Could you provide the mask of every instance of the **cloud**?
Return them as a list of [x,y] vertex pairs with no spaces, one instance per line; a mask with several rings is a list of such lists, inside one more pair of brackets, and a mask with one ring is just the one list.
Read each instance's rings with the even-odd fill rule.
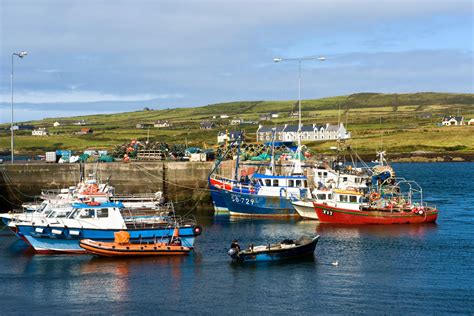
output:
[[464,92],[472,91],[472,71],[473,3],[469,0],[442,1],[438,0],[357,0],[286,1],[282,0],[196,1],[95,1],[26,0],[2,2],[0,33],[2,39],[0,65],[0,98],[9,100],[10,52],[25,49],[29,51],[29,55],[20,61],[15,59],[15,100],[27,102],[76,102],[157,100],[168,106],[188,106],[235,100],[295,98],[295,64],[272,63],[274,57],[294,57],[320,54],[329,58],[324,65],[305,63],[303,68],[305,96],[310,98],[364,91],[397,91],[401,89]]

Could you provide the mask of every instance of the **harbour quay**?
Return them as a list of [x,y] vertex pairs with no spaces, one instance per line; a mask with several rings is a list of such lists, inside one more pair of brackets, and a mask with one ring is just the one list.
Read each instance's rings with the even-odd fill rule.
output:
[[[102,181],[107,182],[114,186],[117,195],[129,195],[162,191],[167,198],[174,203],[176,211],[203,214],[212,213],[212,204],[207,183],[208,176],[214,165],[214,162],[132,162],[130,163],[84,163],[84,172],[86,176],[95,172]],[[26,163],[4,164],[0,165],[0,207],[2,211],[18,208],[23,202],[32,201],[40,194],[42,190],[66,188],[77,184],[80,178],[80,164],[53,164],[24,162]],[[234,161],[228,161],[221,165],[222,172],[231,176],[234,166]]]

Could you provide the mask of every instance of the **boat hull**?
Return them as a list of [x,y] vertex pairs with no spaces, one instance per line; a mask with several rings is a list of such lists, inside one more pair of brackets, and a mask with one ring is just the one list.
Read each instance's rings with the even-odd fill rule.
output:
[[118,244],[114,242],[100,242],[87,239],[79,241],[79,246],[84,249],[87,253],[100,256],[108,257],[153,256],[187,255],[192,250],[188,247],[173,245],[166,245],[159,243],[155,243],[129,244],[131,243],[123,244]]
[[435,209],[425,210],[422,215],[412,212],[392,212],[389,210],[380,210],[366,211],[342,209],[322,204],[314,203],[314,207],[320,222],[331,223],[357,225],[368,224],[414,224],[431,223],[436,221],[439,212]]
[[[82,229],[24,225],[17,225],[20,234],[34,249],[38,253],[48,254],[51,253],[85,253],[85,250],[79,246],[80,239],[89,239],[101,241],[108,241],[110,242],[114,240],[114,233],[122,230],[118,229],[112,229],[108,230],[102,229]],[[142,229],[132,229],[126,230],[130,235],[131,242],[154,242],[169,238],[173,235],[174,228],[164,227],[166,228]],[[184,246],[192,248],[194,244],[195,237],[200,234],[200,227],[195,226],[179,227],[179,235]],[[199,228],[199,233],[196,232]]]
[[293,206],[289,200],[283,197],[265,196],[261,196],[254,194],[250,194],[238,192],[234,192],[225,190],[220,190],[221,195],[231,215],[235,216],[256,217],[289,217],[296,216],[297,214]]
[[292,201],[292,204],[296,211],[302,218],[309,219],[318,220],[318,217],[316,212],[312,201],[307,201],[295,200],[297,201]]
[[215,180],[213,181],[209,180],[210,192],[215,212],[219,213],[220,212],[228,212],[229,210],[220,192],[220,187],[216,187],[214,184]]
[[240,253],[236,260],[242,262],[256,262],[275,261],[295,259],[299,258],[313,255],[318,241],[320,236],[319,235],[313,238],[312,238],[311,242],[291,248],[254,252],[249,252],[245,251]]

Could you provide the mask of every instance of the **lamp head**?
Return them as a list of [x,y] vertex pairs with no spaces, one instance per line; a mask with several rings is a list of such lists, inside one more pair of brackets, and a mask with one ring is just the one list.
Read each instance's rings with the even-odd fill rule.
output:
[[21,59],[22,58],[28,55],[28,52],[26,51],[20,51],[22,52],[18,53],[18,55]]

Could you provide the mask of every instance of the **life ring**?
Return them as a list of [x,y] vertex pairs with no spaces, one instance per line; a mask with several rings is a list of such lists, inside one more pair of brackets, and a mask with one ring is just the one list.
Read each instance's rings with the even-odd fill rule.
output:
[[370,195],[370,201],[374,202],[380,199],[380,194],[376,192],[372,192]]
[[193,232],[195,236],[197,236],[201,235],[202,231],[202,227],[198,225],[199,226],[195,226],[193,229]]

